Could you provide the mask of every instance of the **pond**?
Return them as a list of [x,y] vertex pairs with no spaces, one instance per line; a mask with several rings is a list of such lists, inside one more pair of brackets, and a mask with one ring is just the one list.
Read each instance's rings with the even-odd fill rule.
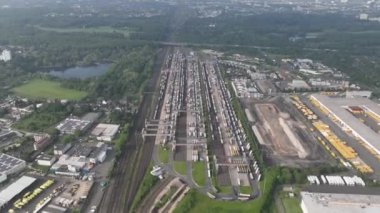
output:
[[111,65],[112,64],[98,64],[94,66],[82,67],[74,67],[62,70],[50,70],[49,74],[60,78],[67,79],[73,78],[86,79],[88,78],[100,76],[106,73],[106,72]]

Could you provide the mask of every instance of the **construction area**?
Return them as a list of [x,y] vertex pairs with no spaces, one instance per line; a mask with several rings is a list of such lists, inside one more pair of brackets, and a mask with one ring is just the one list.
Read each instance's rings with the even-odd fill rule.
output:
[[[306,119],[302,117],[292,105],[289,98],[276,97],[271,99],[254,104],[250,104],[251,109],[246,112],[248,118],[251,117],[250,122],[254,123],[252,128],[259,142],[266,149],[266,157],[269,158],[272,163],[277,165],[298,166],[306,166],[315,163],[319,163],[323,162],[324,150],[317,144],[317,139],[313,133],[305,122]],[[256,115],[257,119],[256,122],[255,121],[252,114]]]

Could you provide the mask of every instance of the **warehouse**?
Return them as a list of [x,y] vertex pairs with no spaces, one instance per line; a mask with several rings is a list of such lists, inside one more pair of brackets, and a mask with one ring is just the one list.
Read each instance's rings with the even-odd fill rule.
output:
[[348,194],[323,193],[305,192],[301,192],[301,198],[302,196],[301,204],[301,208],[304,213],[317,213],[324,212],[335,213],[339,213],[343,212],[348,213],[364,212],[369,213],[376,213],[380,212],[380,195]]
[[54,145],[54,155],[62,155],[66,153],[72,146],[72,144],[70,143],[66,143],[68,144],[58,144]]
[[92,122],[87,120],[83,120],[78,118],[72,117],[68,118],[67,118],[63,121],[57,125],[56,129],[58,129],[61,133],[66,134],[75,134],[75,132],[80,131],[86,131],[89,127]]
[[314,94],[310,96],[312,102],[313,101],[316,102],[321,108],[335,118],[339,122],[343,129],[350,130],[354,136],[360,139],[370,147],[378,154],[380,154],[380,144],[378,141],[380,134],[376,132],[368,126],[355,117],[350,111],[359,107],[372,116],[376,119],[380,119],[380,106],[374,102],[368,99],[364,98],[332,98],[324,95],[318,94]]
[[6,174],[7,176],[12,174],[17,173],[24,169],[26,165],[26,163],[25,161],[14,157],[3,153],[0,153],[0,173]]
[[38,165],[47,166],[51,166],[56,162],[57,158],[55,156],[51,156],[46,154],[41,154],[37,156],[36,160]]
[[36,150],[41,150],[47,146],[51,143],[50,136],[47,134],[43,134],[39,135],[35,135],[34,138],[35,141],[33,145],[35,151]]
[[2,208],[10,201],[16,196],[20,193],[25,189],[30,186],[34,181],[35,183],[36,178],[25,176],[23,176],[16,181],[0,192],[0,209]]
[[114,138],[118,131],[120,126],[118,125],[108,124],[100,123],[94,128],[91,134],[95,136],[96,136],[97,140],[102,141],[106,141],[111,142]]

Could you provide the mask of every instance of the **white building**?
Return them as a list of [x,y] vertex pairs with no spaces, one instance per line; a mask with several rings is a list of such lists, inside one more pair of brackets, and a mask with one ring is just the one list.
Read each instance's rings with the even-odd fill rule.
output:
[[10,61],[12,57],[11,55],[11,51],[6,49],[4,51],[3,49],[0,55],[0,61],[2,61],[6,62]]
[[52,166],[55,162],[58,159],[54,156],[51,156],[43,154],[42,154],[38,156],[37,156],[36,160],[38,165],[45,166]]
[[120,126],[118,125],[108,124],[100,123],[95,127],[91,133],[92,135],[96,136],[97,140],[102,141],[106,141],[111,142],[114,138],[118,131]]
[[90,154],[89,159],[90,162],[95,164],[98,163],[103,163],[106,158],[107,154],[107,145],[101,142],[100,141],[97,145],[95,150]]
[[306,89],[310,88],[308,84],[303,80],[299,80],[295,79],[293,80],[292,81],[292,82],[288,84],[289,87],[294,89],[295,88],[308,88]]
[[359,16],[359,19],[362,20],[368,20],[369,16],[369,15],[365,13],[361,13]]
[[6,174],[0,173],[0,183],[4,182],[7,178],[7,175]]
[[52,166],[52,170],[58,170],[62,167],[67,167],[69,172],[77,172],[84,168],[86,164],[86,158],[78,157],[74,157],[66,155],[62,155],[56,163]]
[[372,94],[372,91],[363,90],[361,91],[346,91],[346,98],[350,98],[361,97],[370,98]]
[[372,213],[376,213],[380,212],[380,195],[358,194],[347,194],[325,193],[301,192],[301,198],[302,196],[301,205],[302,212],[307,213],[319,213],[323,212],[330,213],[342,213],[340,212],[349,213],[355,213],[359,212]]

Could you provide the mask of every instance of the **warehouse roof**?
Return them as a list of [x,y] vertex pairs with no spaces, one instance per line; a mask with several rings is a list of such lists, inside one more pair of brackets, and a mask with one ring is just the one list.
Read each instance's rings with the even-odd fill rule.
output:
[[120,126],[119,125],[109,124],[100,123],[94,128],[91,134],[97,136],[114,136],[117,132]]
[[318,100],[320,104],[321,104],[348,126],[352,129],[359,135],[360,135],[365,142],[375,149],[380,154],[380,144],[378,141],[380,134],[377,133],[370,128],[345,109],[345,107],[356,106],[369,110],[379,115],[380,115],[380,106],[376,103],[368,99],[364,98],[332,98],[324,95],[318,94],[314,94],[311,96]]
[[343,212],[348,213],[364,212],[369,213],[375,213],[380,212],[380,196],[376,195],[368,195],[346,194],[320,193],[301,192],[302,202],[301,207],[304,212],[313,213],[327,212],[332,213],[339,213]]
[[81,131],[85,129],[91,122],[92,121],[83,120],[76,118],[66,118],[65,120],[58,124],[56,128],[62,132],[67,133],[73,133],[76,131]]
[[16,181],[0,192],[0,207],[2,207],[11,200],[17,195],[21,192],[26,188],[32,184],[36,179],[36,178],[31,177],[27,176],[23,176]]
[[4,173],[9,170],[10,170],[15,167],[25,162],[26,161],[17,158],[10,155],[4,154],[5,153],[0,153],[0,173]]

